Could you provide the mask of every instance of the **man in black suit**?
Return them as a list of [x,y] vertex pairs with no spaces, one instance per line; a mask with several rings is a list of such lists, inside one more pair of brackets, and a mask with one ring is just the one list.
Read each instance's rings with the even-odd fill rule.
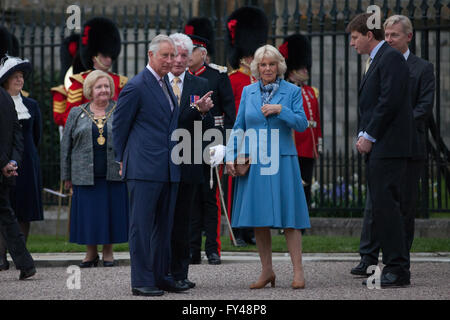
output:
[[[14,176],[18,176],[18,164],[21,160],[23,149],[23,142],[22,131],[17,116],[14,103],[9,94],[0,86],[0,166],[1,170],[0,177],[0,229],[9,251],[17,269],[21,270],[19,279],[23,280],[32,276],[36,273],[34,262],[26,247],[24,235],[20,230],[19,225],[10,204],[10,186],[14,184]],[[3,269],[7,269],[7,261],[1,263]]]
[[[365,70],[359,89],[359,100],[358,104],[360,116],[358,139],[356,147],[359,152],[365,155],[366,163],[366,176],[368,187],[368,193],[366,205],[370,210],[365,210],[365,219],[371,220],[370,229],[366,230],[366,235],[379,243],[383,253],[383,262],[385,266],[382,272],[380,281],[381,287],[405,286],[410,284],[409,262],[409,252],[405,234],[406,232],[401,208],[402,188],[406,178],[407,161],[412,156],[412,145],[414,137],[414,127],[413,116],[409,94],[409,69],[405,60],[400,52],[390,47],[384,40],[383,29],[369,29],[367,21],[372,14],[360,14],[353,19],[347,27],[347,32],[351,33],[350,45],[356,49],[359,54],[368,54]],[[376,265],[378,260],[370,261],[366,260],[367,265]]]
[[[192,289],[196,284],[188,280],[188,271],[190,259],[190,249],[189,245],[190,235],[190,219],[195,209],[195,202],[197,195],[201,190],[201,184],[204,183],[202,143],[203,131],[214,126],[214,120],[209,111],[214,105],[210,97],[213,92],[208,90],[208,80],[192,75],[186,71],[188,62],[193,50],[192,40],[185,34],[176,33],[170,36],[177,48],[177,53],[171,71],[167,76],[180,107],[180,113],[178,121],[178,129],[185,129],[180,131],[180,136],[189,132],[189,136],[184,136],[179,145],[187,146],[190,150],[183,150],[177,156],[185,157],[181,163],[181,176],[175,210],[171,242],[171,272],[174,279],[180,285],[187,285]],[[190,156],[186,155],[186,151],[191,152]]]
[[[427,128],[427,122],[429,117],[432,113],[434,99],[435,81],[433,70],[433,65],[429,62],[418,57],[410,52],[408,45],[413,36],[413,30],[411,22],[406,16],[400,15],[395,15],[388,18],[384,23],[385,39],[388,44],[402,53],[408,65],[410,74],[409,83],[409,93],[413,110],[416,133],[416,138],[413,144],[412,154],[412,158],[407,160],[407,171],[406,180],[402,188],[403,193],[401,209],[403,213],[405,228],[405,233],[408,252],[411,248],[414,237],[414,221],[418,196],[419,185],[419,181],[422,174],[427,156],[426,138]],[[361,236],[360,251],[362,258],[360,264],[356,267],[352,269],[351,273],[357,275],[366,275],[368,264],[364,261],[378,261],[379,249],[379,243],[372,238],[365,236]],[[365,224],[371,223],[367,220],[364,220],[364,230],[368,230],[370,226]]]
[[[194,44],[194,48],[193,53],[189,62],[189,73],[196,76],[207,79],[209,84],[209,90],[213,91],[212,98],[214,105],[210,112],[214,118],[214,128],[220,131],[225,138],[225,130],[233,127],[236,115],[234,101],[234,97],[230,81],[228,77],[226,67],[222,67],[212,64],[206,64],[209,42],[208,40],[194,34],[188,34]],[[199,194],[197,203],[199,204],[191,221],[191,240],[190,244],[191,252],[191,263],[196,264],[201,262],[200,254],[202,239],[201,231],[203,226],[206,234],[205,249],[209,264],[217,265],[221,263],[220,254],[220,241],[218,223],[218,217],[220,212],[220,202],[217,198],[217,179],[215,176],[211,177],[209,162],[204,165],[204,174],[206,182],[202,184],[202,190]],[[221,141],[214,140],[213,144],[221,144],[226,145],[225,140]],[[212,177],[213,182],[213,186],[211,189],[209,181]]]

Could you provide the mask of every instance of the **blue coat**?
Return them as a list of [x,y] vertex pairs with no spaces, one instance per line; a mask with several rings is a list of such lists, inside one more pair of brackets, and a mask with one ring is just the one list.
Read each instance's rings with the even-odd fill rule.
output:
[[[172,132],[177,128],[179,111],[174,93],[169,89],[175,107],[173,113],[167,106],[167,99],[157,80],[146,67],[130,81],[126,85],[121,92],[114,112],[113,127],[113,135],[116,161],[123,162],[123,170],[122,175],[125,179],[142,180],[158,182],[180,182],[180,168],[171,161],[171,152],[177,142],[171,140]],[[170,89],[170,85],[166,80],[166,84]]]
[[[247,174],[236,179],[233,205],[232,226],[237,228],[260,227],[302,229],[310,227],[307,205],[301,180],[296,148],[293,139],[293,130],[301,132],[307,128],[308,124],[303,108],[301,88],[282,80],[279,88],[271,99],[270,104],[281,104],[282,108],[279,115],[264,116],[261,110],[262,104],[260,82],[245,87],[242,96],[236,121],[229,141],[227,145],[227,162],[233,159],[239,154],[251,155],[252,163]],[[257,139],[249,143],[243,143],[241,147],[237,147],[244,137],[244,131],[246,137],[256,137]]]
[[[261,111],[262,103],[260,86],[259,82],[244,87],[237,117],[227,147],[227,161],[231,161],[235,159],[238,154],[243,154],[250,155],[252,159],[257,159],[260,151],[266,154],[272,148],[270,135],[264,133],[274,129],[279,129],[279,155],[297,155],[297,151],[294,143],[292,130],[300,132],[304,131],[308,127],[308,122],[303,107],[302,96],[300,88],[286,81],[281,80],[279,88],[272,98],[269,104],[282,104],[282,109],[279,115],[273,115],[266,118]],[[239,129],[247,132],[247,136],[249,136],[247,129],[254,129],[259,143],[255,144],[245,144],[238,150],[238,146],[243,137]]]

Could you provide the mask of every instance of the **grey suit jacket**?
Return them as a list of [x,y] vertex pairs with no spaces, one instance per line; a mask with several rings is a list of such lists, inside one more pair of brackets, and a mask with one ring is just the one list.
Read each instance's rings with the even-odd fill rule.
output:
[[[63,137],[61,143],[61,180],[71,180],[73,185],[94,185],[94,157],[92,133],[92,121],[80,107],[74,107],[70,112],[64,130]],[[107,121],[107,134],[106,138],[107,144],[107,174],[106,179],[112,181],[122,181],[119,172],[119,164],[115,162],[112,137],[112,119],[114,115]],[[115,102],[112,100],[106,110],[107,114],[113,107]],[[90,111],[88,103],[82,105],[86,110]]]

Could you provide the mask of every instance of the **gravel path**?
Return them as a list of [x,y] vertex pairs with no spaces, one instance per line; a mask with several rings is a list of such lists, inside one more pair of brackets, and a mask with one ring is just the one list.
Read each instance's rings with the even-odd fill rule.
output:
[[72,300],[136,300],[144,299],[173,300],[302,300],[318,299],[345,300],[351,299],[364,300],[390,300],[395,299],[404,300],[431,299],[450,300],[450,264],[445,262],[413,262],[411,268],[412,278],[410,287],[395,289],[369,289],[361,284],[363,279],[350,275],[349,270],[357,264],[353,261],[304,261],[306,290],[293,290],[289,287],[292,280],[292,268],[289,261],[274,261],[274,268],[276,275],[276,287],[259,290],[248,290],[249,284],[257,279],[260,271],[260,264],[254,261],[232,262],[227,261],[216,267],[206,263],[190,266],[190,280],[196,282],[197,286],[185,293],[167,293],[163,296],[156,298],[136,297],[131,295],[130,266],[120,266],[112,268],[103,268],[81,269],[80,280],[81,289],[68,289],[67,281],[70,276],[66,267],[39,268],[35,276],[25,281],[18,281],[19,271],[12,268],[7,271],[0,272],[0,300],[20,299],[53,300],[67,299]]

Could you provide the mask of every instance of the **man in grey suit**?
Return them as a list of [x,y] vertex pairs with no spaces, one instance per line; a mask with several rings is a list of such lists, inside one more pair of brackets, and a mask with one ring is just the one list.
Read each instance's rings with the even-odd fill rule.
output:
[[[414,220],[418,196],[419,185],[419,181],[422,174],[427,156],[427,149],[426,145],[427,133],[427,125],[428,119],[432,112],[434,99],[435,81],[433,70],[433,65],[429,62],[418,57],[410,52],[408,45],[413,36],[413,30],[411,22],[406,16],[400,15],[393,15],[386,20],[384,24],[385,34],[385,40],[389,45],[402,53],[406,61],[409,68],[409,91],[412,106],[416,132],[416,137],[412,146],[412,158],[408,159],[407,164],[407,171],[405,183],[403,183],[402,192],[401,209],[403,213],[403,218],[405,229],[405,237],[408,253],[412,246],[414,235]],[[366,276],[368,264],[364,261],[377,261],[379,253],[380,244],[367,234],[362,234],[360,246],[361,260],[359,265],[351,270],[351,274]],[[364,219],[364,230],[370,230],[370,220]]]

